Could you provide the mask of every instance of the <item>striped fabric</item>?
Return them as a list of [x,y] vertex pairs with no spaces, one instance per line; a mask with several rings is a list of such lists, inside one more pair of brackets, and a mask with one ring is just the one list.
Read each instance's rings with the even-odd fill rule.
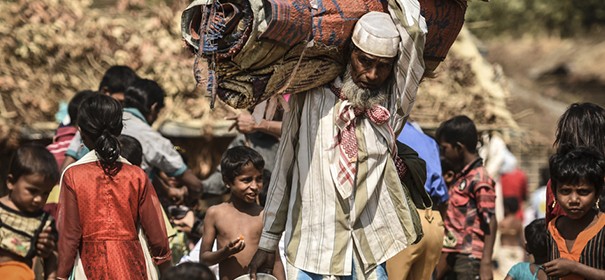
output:
[[[356,123],[359,118],[364,116],[376,125],[381,126],[389,120],[390,114],[387,109],[379,105],[375,105],[371,108],[364,111],[355,109],[342,95],[341,91],[332,87],[331,89],[342,101],[338,107],[337,114],[337,118],[335,123],[339,130],[336,139],[336,144],[339,148],[340,156],[338,163],[338,174],[337,187],[342,197],[349,197],[352,192],[357,169],[358,148],[355,129]],[[388,131],[393,131],[390,127]]]
[[[560,258],[564,258],[575,261],[588,266],[601,270],[605,270],[605,214],[600,213],[597,221],[595,224],[579,233],[574,243],[571,251],[568,250],[565,241],[556,226],[558,217],[551,221],[548,225],[548,233],[549,238],[547,243],[548,253],[548,261],[554,260]],[[568,280],[575,279],[584,279],[576,275],[569,275],[560,279]]]
[[286,263],[286,273],[290,279],[303,280],[355,280],[359,279],[374,280],[387,280],[388,278],[385,264],[379,265],[371,271],[366,273],[362,271],[360,267],[354,263],[353,264],[354,268],[353,272],[350,276],[338,277],[322,275],[312,273],[301,270],[295,267],[288,263]]
[[[389,10],[401,36],[399,55],[388,90],[389,94],[384,106],[392,114],[387,124],[377,125],[364,118],[358,120],[355,128],[358,144],[357,170],[354,189],[350,196],[344,197],[338,193],[338,170],[334,168],[339,159],[334,143],[338,130],[335,123],[339,106],[343,104],[327,86],[318,88],[303,94],[293,95],[290,100],[290,110],[283,119],[281,141],[267,199],[263,232],[258,247],[270,251],[276,250],[281,235],[285,231],[287,261],[300,270],[321,275],[348,276],[354,274],[353,259],[359,260],[358,264],[366,274],[417,240],[422,233],[420,219],[407,190],[402,188],[391,154],[396,152],[395,135],[400,133],[413,105],[421,76],[424,71],[422,56],[426,31],[426,24],[420,14],[419,2],[413,0],[389,0]],[[337,77],[334,86],[340,88],[340,82]]]
[[[271,251],[276,248],[281,234],[285,229],[286,253],[288,261],[297,268],[314,274],[341,276],[351,275],[354,269],[352,265],[354,257],[360,260],[359,266],[367,273],[415,241],[420,231],[420,222],[414,206],[409,196],[401,185],[391,154],[395,140],[388,124],[376,125],[366,118],[359,118],[355,130],[358,143],[358,162],[354,191],[349,197],[343,197],[338,190],[338,168],[334,168],[340,157],[338,148],[335,143],[338,130],[335,124],[342,101],[326,86],[304,94],[293,95],[290,100],[290,111],[283,120],[281,141],[266,204],[264,227],[259,247]],[[397,112],[397,102],[390,102],[386,107],[391,112]],[[388,121],[394,124],[394,117]]]
[[77,132],[77,128],[73,126],[64,126],[58,128],[55,135],[53,139],[53,143],[48,145],[46,148],[52,153],[55,158],[57,162],[58,166],[61,166],[65,158],[65,154],[72,140]]

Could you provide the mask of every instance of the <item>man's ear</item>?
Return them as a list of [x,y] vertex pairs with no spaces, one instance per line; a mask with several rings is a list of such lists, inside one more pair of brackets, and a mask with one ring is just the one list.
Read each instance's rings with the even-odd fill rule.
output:
[[453,177],[454,179],[455,174],[452,170],[448,171],[443,175],[444,180],[445,180],[447,186],[453,182]]
[[464,152],[466,149],[465,145],[460,142],[456,142],[455,145],[455,149],[457,149],[457,151],[462,152]]
[[100,91],[101,94],[102,92],[102,94],[110,96],[111,94],[109,91],[107,87],[103,87]]

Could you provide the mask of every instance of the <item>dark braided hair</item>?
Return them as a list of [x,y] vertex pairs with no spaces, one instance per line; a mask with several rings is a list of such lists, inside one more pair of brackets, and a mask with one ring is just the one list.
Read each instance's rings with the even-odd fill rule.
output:
[[110,176],[116,175],[122,165],[117,161],[120,155],[120,145],[117,137],[120,135],[123,127],[122,118],[122,108],[119,102],[111,97],[104,95],[98,94],[84,100],[78,110],[79,114],[77,122],[82,134],[93,142],[93,147],[88,147],[94,149],[100,160],[101,165],[105,173]]

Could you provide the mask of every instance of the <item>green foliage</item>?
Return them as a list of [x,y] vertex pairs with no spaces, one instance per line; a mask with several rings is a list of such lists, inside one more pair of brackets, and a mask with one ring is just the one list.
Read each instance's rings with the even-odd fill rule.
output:
[[471,1],[466,15],[467,26],[472,29],[474,33],[481,37],[486,37],[503,35],[518,36],[529,34],[539,35],[537,34],[559,35],[563,37],[568,37],[585,34],[596,29],[601,29],[605,27],[605,1],[601,0],[492,0],[488,3],[480,1]]

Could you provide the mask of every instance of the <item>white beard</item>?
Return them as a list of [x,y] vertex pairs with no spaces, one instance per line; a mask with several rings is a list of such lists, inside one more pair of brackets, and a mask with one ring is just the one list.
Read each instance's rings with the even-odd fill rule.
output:
[[384,90],[384,86],[377,89],[367,89],[361,88],[355,84],[352,78],[351,73],[351,67],[349,64],[346,71],[344,75],[343,84],[341,90],[343,95],[351,104],[355,108],[364,110],[370,108],[375,105],[383,103],[386,99],[386,91]]

